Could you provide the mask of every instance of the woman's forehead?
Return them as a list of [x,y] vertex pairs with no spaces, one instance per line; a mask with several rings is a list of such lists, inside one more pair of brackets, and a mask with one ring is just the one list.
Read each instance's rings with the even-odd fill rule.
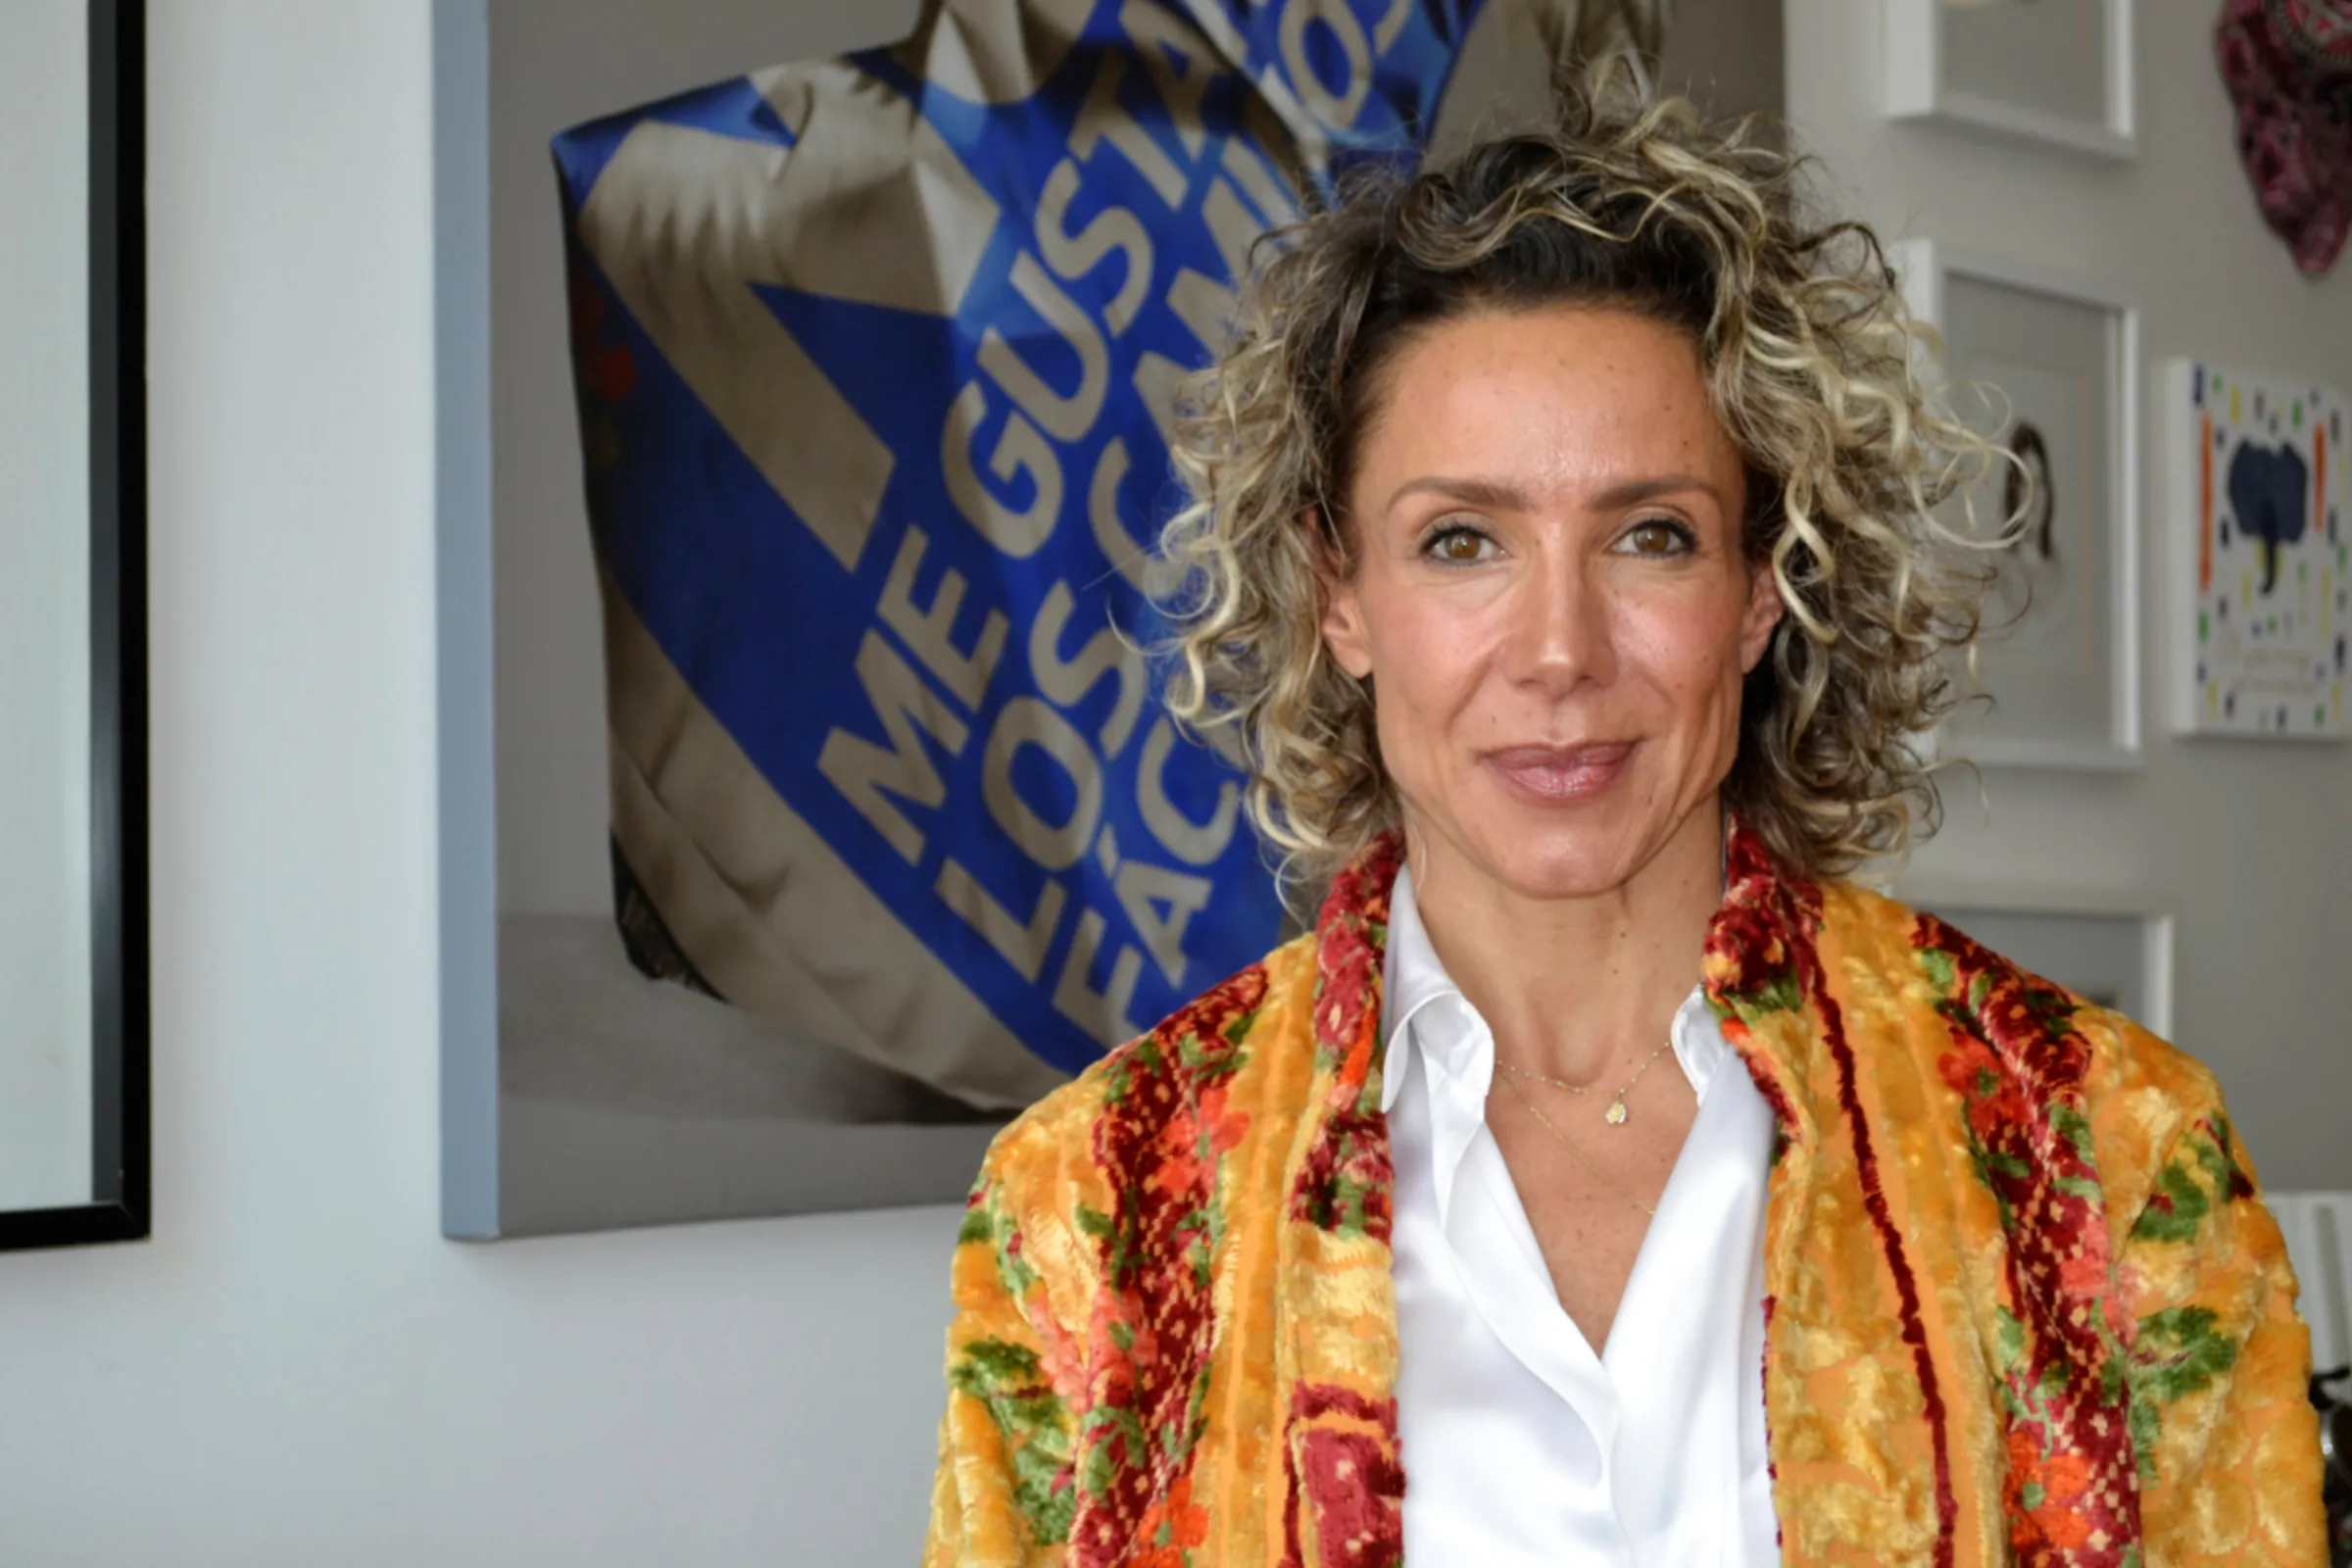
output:
[[1356,507],[1386,508],[1394,492],[1434,477],[1460,480],[1465,491],[1596,494],[1682,473],[1729,491],[1741,477],[1740,456],[1717,419],[1694,346],[1682,330],[1625,310],[1549,307],[1534,311],[1481,314],[1431,323],[1396,350],[1353,456],[1350,489]]

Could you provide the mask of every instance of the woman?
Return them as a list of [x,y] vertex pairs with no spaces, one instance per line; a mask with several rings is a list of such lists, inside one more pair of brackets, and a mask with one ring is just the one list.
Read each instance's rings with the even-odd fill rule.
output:
[[1930,512],[1984,477],[1991,454],[1921,392],[1897,290],[1866,230],[1803,219],[1789,162],[1666,105],[1643,113],[1582,102],[1552,131],[1489,142],[1448,165],[1362,183],[1298,228],[1251,282],[1237,344],[1200,385],[1177,459],[1197,500],[1166,539],[1192,576],[1172,706],[1196,727],[1240,739],[1258,826],[1300,875],[1332,874],[1317,925],[1047,1099],[996,1142],[961,1230],[931,1563],[1361,1564],[2322,1562],[2318,1454],[2291,1272],[2207,1072],[2143,1030],[1838,877],[1934,823],[1934,790],[1907,742],[1951,707],[1947,655],[1973,638],[1983,573],[1946,567]]

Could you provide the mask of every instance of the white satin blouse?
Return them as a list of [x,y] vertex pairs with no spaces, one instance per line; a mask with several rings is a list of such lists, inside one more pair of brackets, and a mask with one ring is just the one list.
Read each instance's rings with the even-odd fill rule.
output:
[[1483,1109],[1495,1066],[1493,1034],[1446,973],[1419,919],[1408,873],[1400,872],[1391,902],[1383,1024],[1388,1042],[1383,1093],[1396,1172],[1394,1244],[1399,1340],[1398,1431],[1407,1481],[1403,1502],[1404,1560],[1415,1568],[1777,1568],[1779,1553],[1768,1481],[1762,1386],[1762,1221],[1773,1119],[1696,989],[1675,1016],[1671,1054],[1698,1095],[1698,1113],[1642,1244],[1603,1353],[1596,1354],[1562,1305]]

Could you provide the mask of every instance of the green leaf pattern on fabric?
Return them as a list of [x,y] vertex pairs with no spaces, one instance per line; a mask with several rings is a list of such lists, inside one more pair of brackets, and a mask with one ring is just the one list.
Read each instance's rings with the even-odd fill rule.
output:
[[2240,1348],[2238,1341],[2218,1329],[2216,1313],[2205,1307],[2180,1307],[2157,1312],[2139,1320],[2137,1338],[2126,1373],[2131,1393],[2129,1422],[2143,1481],[2156,1477],[2155,1450],[2161,1428],[2161,1408],[2204,1390],[2234,1367]]
[[1015,1224],[998,1200],[994,1188],[985,1185],[975,1193],[960,1222],[957,1244],[986,1247],[1005,1292],[1015,1300],[1021,1299],[1038,1277],[1035,1270],[1020,1256]]
[[2218,1115],[2194,1125],[2181,1137],[2175,1158],[2158,1173],[2149,1201],[2135,1221],[2131,1236],[2136,1242],[2182,1243],[2192,1240],[2215,1208],[2251,1187],[2235,1164],[2227,1121]]
[[1797,976],[1793,968],[1782,970],[1751,990],[1729,993],[1726,998],[1735,1013],[1743,1021],[1752,1025],[1774,1014],[1798,1011],[1803,1000]]
[[[2155,1478],[2154,1453],[2161,1432],[2163,1408],[2209,1388],[2232,1370],[2241,1349],[2240,1341],[2223,1329],[2215,1312],[2201,1305],[2169,1308],[2141,1317],[2126,1372],[2130,1390],[2129,1423],[2143,1480]],[[2235,1161],[2229,1122],[2218,1113],[2192,1124],[2179,1139],[2172,1159],[2156,1174],[2148,1200],[2130,1233],[2135,1244],[2165,1246],[2193,1244],[2219,1210],[2253,1188]]]
[[1015,1503],[1040,1544],[1066,1543],[1076,1504],[1076,1491],[1069,1485],[1070,1449],[1066,1405],[1049,1385],[1035,1352],[1025,1347],[992,1339],[971,1343],[950,1363],[950,1385],[983,1403],[1004,1438],[1010,1459]]

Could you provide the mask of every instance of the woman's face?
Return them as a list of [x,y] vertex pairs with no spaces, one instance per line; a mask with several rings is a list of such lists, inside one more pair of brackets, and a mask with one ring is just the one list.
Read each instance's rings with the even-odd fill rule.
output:
[[1712,812],[1737,748],[1742,678],[1761,657],[1783,609],[1769,573],[1742,562],[1743,462],[1712,413],[1693,343],[1681,330],[1619,310],[1561,308],[1450,319],[1422,331],[1390,360],[1380,404],[1360,443],[1348,495],[1357,560],[1351,576],[1327,583],[1326,642],[1343,669],[1372,681],[1378,737],[1424,876],[1452,861],[1527,898],[1585,898],[1622,887],[1702,810]]

